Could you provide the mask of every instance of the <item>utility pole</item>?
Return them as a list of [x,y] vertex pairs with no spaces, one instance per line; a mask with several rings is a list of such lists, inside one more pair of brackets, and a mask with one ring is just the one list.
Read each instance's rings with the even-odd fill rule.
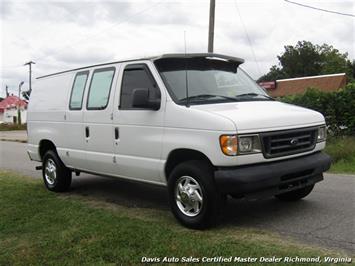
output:
[[31,69],[32,64],[35,64],[35,62],[31,61],[28,62],[23,65],[29,65],[29,92],[30,94],[32,89],[31,82],[32,84],[31,80],[32,72],[32,67]]
[[210,5],[209,22],[209,26],[208,43],[208,51],[209,53],[213,53],[214,36],[214,32],[215,16],[215,0],[210,0]]
[[24,81],[21,81],[19,85],[18,92],[17,110],[17,121],[20,126],[21,124],[21,113],[20,106],[21,102],[20,101],[21,89],[22,85],[23,87]]

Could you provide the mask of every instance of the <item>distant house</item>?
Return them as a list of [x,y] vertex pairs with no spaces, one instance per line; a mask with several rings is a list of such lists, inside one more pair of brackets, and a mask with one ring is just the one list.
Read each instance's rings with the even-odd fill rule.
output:
[[311,87],[316,88],[323,91],[328,92],[334,91],[344,87],[347,82],[346,73],[335,74],[314,76],[296,78],[286,79],[282,79],[274,81],[266,82],[260,82],[259,85],[266,89],[269,94],[274,97],[278,97],[283,96],[303,93],[306,89]]
[[28,103],[24,100],[20,99],[16,96],[11,95],[11,96],[6,97],[5,99],[0,102],[0,123],[17,123],[18,119],[18,114],[17,109],[18,105],[20,107],[21,115],[21,121],[22,123],[26,123],[27,113],[27,107]]

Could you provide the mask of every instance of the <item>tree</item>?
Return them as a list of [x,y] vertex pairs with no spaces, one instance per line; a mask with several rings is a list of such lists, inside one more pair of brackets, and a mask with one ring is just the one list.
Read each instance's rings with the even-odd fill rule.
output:
[[6,84],[6,97],[10,97],[9,96],[8,86]]
[[279,79],[281,79],[285,78],[285,74],[282,69],[281,69],[275,65],[273,65],[270,69],[268,73],[260,77],[258,81],[271,81]]
[[285,52],[277,57],[279,61],[279,66],[273,64],[268,73],[260,77],[258,81],[263,81],[287,78],[291,78],[327,74],[340,73],[345,72],[350,77],[354,77],[354,61],[352,64],[348,57],[347,53],[342,54],[332,46],[327,44],[319,45],[315,45],[308,41],[300,41],[294,46],[290,45],[284,46]]
[[350,79],[353,81],[355,81],[355,61],[354,59],[351,63],[350,59],[347,64],[348,64],[348,68],[351,69],[351,74]]
[[322,58],[322,64],[323,62],[322,68],[320,74],[342,73],[346,73],[349,77],[351,77],[353,73],[350,60],[348,58],[348,53],[341,54],[339,51],[332,46],[325,44],[321,45],[323,46],[319,46],[319,51],[320,55]]
[[285,51],[282,55],[277,57],[287,78],[294,77],[298,77],[318,75],[321,71],[322,67],[321,56],[317,50],[317,47],[310,42],[304,41],[302,42],[298,42],[295,47],[290,45],[284,47]]

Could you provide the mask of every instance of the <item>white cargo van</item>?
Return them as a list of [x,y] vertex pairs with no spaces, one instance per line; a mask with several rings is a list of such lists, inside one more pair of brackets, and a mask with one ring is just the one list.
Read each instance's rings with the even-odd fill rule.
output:
[[68,190],[71,184],[72,172],[84,172],[167,186],[172,212],[181,223],[192,228],[202,228],[212,225],[226,196],[255,198],[275,195],[278,199],[289,201],[301,199],[311,192],[315,183],[323,179],[322,173],[330,168],[330,158],[321,152],[325,146],[326,130],[324,117],[318,112],[276,101],[270,97],[238,66],[245,61],[239,58],[217,54],[169,54],[156,57],[110,63],[85,67],[40,77],[35,82],[28,109],[28,153],[31,160],[42,162],[43,180],[49,190],[58,192]]

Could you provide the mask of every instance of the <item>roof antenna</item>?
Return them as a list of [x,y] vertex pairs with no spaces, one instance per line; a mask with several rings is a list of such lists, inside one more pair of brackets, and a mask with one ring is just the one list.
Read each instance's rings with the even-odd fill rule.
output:
[[188,84],[188,80],[187,63],[187,53],[186,49],[187,51],[186,44],[186,31],[184,31],[184,51],[185,57],[184,55],[185,59],[185,80],[186,96],[186,107],[187,107],[191,106],[189,105],[189,101]]

